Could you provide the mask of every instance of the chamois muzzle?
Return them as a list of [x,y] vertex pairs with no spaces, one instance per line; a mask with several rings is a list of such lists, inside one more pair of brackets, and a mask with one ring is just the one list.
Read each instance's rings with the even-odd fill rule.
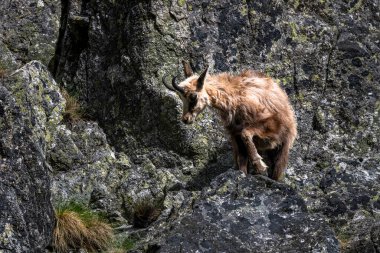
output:
[[176,80],[177,76],[173,77],[172,80],[172,85],[170,86],[166,81],[166,77],[165,75],[162,79],[162,80],[164,84],[169,90],[173,91],[177,91],[183,94],[185,92],[183,88],[177,85]]

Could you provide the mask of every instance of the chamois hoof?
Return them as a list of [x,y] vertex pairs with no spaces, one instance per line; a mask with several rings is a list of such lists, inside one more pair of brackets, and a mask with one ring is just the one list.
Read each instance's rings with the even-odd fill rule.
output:
[[241,169],[240,167],[239,171],[242,172],[246,177],[248,173],[247,169]]
[[257,175],[258,174],[266,174],[268,166],[260,159],[259,161],[255,163],[255,167]]

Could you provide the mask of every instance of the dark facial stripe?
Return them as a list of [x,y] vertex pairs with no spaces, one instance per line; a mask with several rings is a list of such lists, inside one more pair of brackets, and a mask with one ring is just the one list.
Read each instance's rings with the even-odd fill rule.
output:
[[189,110],[191,113],[194,109],[194,108],[197,104],[197,99],[192,99],[194,100],[190,99],[189,100]]

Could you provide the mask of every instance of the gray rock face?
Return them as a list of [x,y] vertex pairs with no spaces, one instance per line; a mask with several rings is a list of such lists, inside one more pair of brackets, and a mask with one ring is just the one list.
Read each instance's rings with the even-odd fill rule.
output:
[[[48,190],[49,184],[46,167],[53,166],[52,200],[82,198],[93,207],[130,220],[135,201],[146,196],[163,200],[163,210],[157,221],[143,230],[132,229],[128,234],[139,235],[138,251],[159,250],[163,252],[188,251],[212,252],[217,251],[290,251],[338,252],[336,237],[343,252],[379,252],[380,188],[379,123],[380,103],[379,35],[380,19],[379,4],[375,1],[296,1],[291,0],[225,1],[166,0],[156,1],[62,1],[62,8],[58,2],[45,1],[3,1],[0,7],[0,69],[13,69],[32,58],[40,59],[46,64],[50,61],[58,33],[58,16],[61,8],[60,31],[55,57],[50,66],[55,77],[71,92],[78,96],[87,111],[98,120],[104,131],[94,122],[77,122],[69,127],[60,123],[64,102],[46,69],[36,62],[29,64],[4,81],[0,87],[1,172],[0,181],[0,249],[19,252],[42,250],[48,244],[53,222]],[[207,63],[211,65],[211,72],[239,71],[246,67],[261,70],[279,81],[290,97],[297,114],[299,137],[292,152],[285,182],[289,187],[256,177],[243,178],[236,172],[223,173],[207,188],[214,177],[233,166],[231,152],[215,116],[207,110],[195,125],[185,126],[178,120],[181,110],[180,100],[162,85],[161,76],[177,74],[182,58],[191,59],[198,72]],[[117,148],[115,152],[107,139]]]
[[307,211],[306,205],[302,198],[291,188],[283,184],[275,182],[264,177],[244,176],[240,172],[231,170],[219,176],[212,182],[210,187],[205,188],[198,199],[178,218],[167,226],[165,233],[157,233],[159,238],[148,242],[147,248],[158,250],[154,252],[339,252],[339,245],[334,233],[322,215],[310,215]]
[[[354,218],[365,213],[367,219],[375,223],[379,221],[380,163],[378,138],[380,134],[379,117],[380,72],[378,65],[380,50],[378,43],[380,22],[379,3],[364,1],[174,1],[115,1],[102,4],[87,2],[68,11],[68,25],[61,43],[63,53],[60,58],[56,74],[69,88],[79,93],[82,100],[91,108],[115,146],[129,154],[133,153],[136,147],[151,146],[174,150],[193,159],[197,169],[205,168],[199,178],[207,175],[208,161],[213,159],[224,165],[215,154],[225,153],[225,141],[218,129],[213,128],[219,123],[207,111],[195,126],[182,126],[178,119],[181,102],[161,86],[161,77],[165,74],[175,74],[180,67],[180,59],[185,58],[192,59],[194,67],[200,71],[206,62],[211,65],[212,72],[229,71],[238,71],[244,68],[254,68],[262,71],[278,80],[291,98],[298,120],[299,138],[292,152],[285,182],[294,187],[305,200],[310,212],[324,214],[336,232],[344,247],[349,247],[351,236],[350,229],[361,229],[354,225]],[[85,33],[80,51],[72,46],[77,39],[76,35]],[[373,241],[364,239],[370,246]]]
[[54,55],[59,32],[61,9],[61,1],[57,0],[2,0],[0,7],[0,69],[4,69],[10,72],[15,69],[32,60],[38,60],[47,66]]
[[[174,150],[183,155],[192,156],[197,164],[204,165],[211,159],[215,157],[217,149],[225,144],[225,140],[216,126],[215,120],[210,114],[205,113],[201,122],[196,128],[183,126],[178,120],[180,108],[177,97],[162,87],[161,78],[164,74],[171,74],[177,71],[178,55],[182,55],[184,51],[180,47],[181,42],[174,38],[181,38],[190,34],[187,29],[183,30],[184,22],[178,23],[170,17],[168,4],[160,1],[153,4],[136,1],[119,1],[98,3],[92,1],[81,4],[81,8],[74,4],[67,12],[67,27],[59,44],[62,52],[56,67],[56,77],[66,85],[68,90],[76,92],[83,102],[98,120],[117,149],[132,154],[136,148],[148,146]],[[156,30],[158,25],[160,29],[165,29],[165,31]],[[135,138],[128,138],[131,134]]]
[[[168,206],[172,206],[171,192],[183,189],[199,189],[211,180],[207,175],[199,174],[190,160],[181,157],[177,154],[160,149],[150,149],[144,154],[137,153],[131,156],[116,151],[108,144],[106,136],[102,129],[94,122],[77,121],[67,125],[61,123],[56,126],[47,143],[47,161],[51,166],[53,171],[51,187],[53,203],[58,203],[71,200],[87,203],[94,209],[104,212],[112,219],[128,219],[131,223],[135,204],[142,199],[146,198],[168,202]],[[219,171],[214,170],[209,176]],[[118,217],[114,217],[114,213],[118,213]]]
[[[63,124],[58,125],[49,142],[47,160],[54,170],[52,186],[53,201],[57,203],[71,199],[91,204],[92,208],[109,213],[121,212],[126,217],[130,218],[133,210],[133,205],[141,198],[163,199],[167,190],[185,188],[192,178],[191,173],[193,166],[191,162],[175,154],[160,150],[151,151],[149,155],[137,155],[133,157],[129,157],[122,153],[115,152],[107,142],[106,136],[100,127],[94,122],[79,121],[67,126]],[[180,168],[188,171],[187,175]]]
[[0,222],[0,252],[42,252],[50,244],[54,221],[54,214],[50,199],[50,179],[48,173],[49,166],[46,162],[46,140],[54,127],[61,119],[61,114],[63,110],[63,100],[59,92],[57,85],[46,68],[37,61],[33,61],[15,72],[10,77],[0,82]]

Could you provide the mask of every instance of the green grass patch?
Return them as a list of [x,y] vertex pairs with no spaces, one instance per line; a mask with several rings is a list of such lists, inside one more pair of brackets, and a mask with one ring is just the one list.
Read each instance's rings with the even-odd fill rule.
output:
[[80,202],[77,202],[73,200],[70,200],[70,201],[62,203],[57,205],[56,210],[56,214],[60,214],[66,211],[71,211],[77,213],[82,220],[85,224],[89,224],[92,220],[106,221],[106,216],[105,214],[100,212],[96,212],[87,207],[86,205]]
[[127,237],[121,237],[117,239],[116,238],[113,246],[109,251],[108,249],[107,253],[119,252],[123,252],[123,253],[127,252],[135,247],[136,242],[133,238]]

